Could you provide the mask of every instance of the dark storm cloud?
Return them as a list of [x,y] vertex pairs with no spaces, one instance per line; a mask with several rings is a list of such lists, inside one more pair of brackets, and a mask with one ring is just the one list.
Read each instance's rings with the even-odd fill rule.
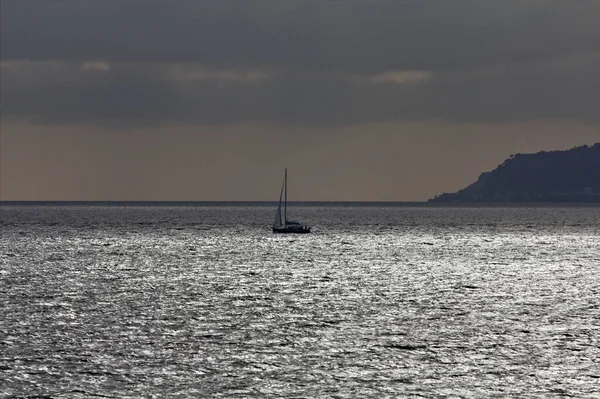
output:
[[58,1],[2,0],[2,59],[102,59],[108,61],[149,62],[194,62],[213,67],[245,67],[268,66],[299,69],[326,69],[358,73],[375,73],[385,69],[443,69],[453,67],[480,67],[484,65],[550,58],[570,53],[600,50],[598,21],[600,5],[596,0],[568,1],[517,0],[513,1],[346,1],[184,1],[169,2],[162,0],[93,1],[89,0]]
[[330,124],[433,118],[466,121],[499,121],[547,118],[574,118],[597,123],[600,59],[600,1],[414,1],[348,2],[234,1],[49,1],[3,0],[1,17],[2,115],[19,115],[41,121],[137,124],[175,121],[195,123],[227,123],[252,120],[263,122]]
[[92,64],[92,69],[86,69],[84,65],[53,62],[15,62],[4,66],[0,80],[2,91],[2,114],[29,117],[38,122],[68,123],[121,124],[154,123],[175,116],[173,111],[186,105],[174,89],[171,82],[167,81],[150,68],[122,68],[116,71],[105,71]]

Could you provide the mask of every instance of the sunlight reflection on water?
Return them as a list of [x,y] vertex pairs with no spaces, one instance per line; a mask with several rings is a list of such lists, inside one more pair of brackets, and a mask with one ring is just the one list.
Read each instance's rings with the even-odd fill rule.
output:
[[260,207],[20,207],[3,205],[1,212],[0,263],[0,395],[70,397],[208,396],[215,397],[376,397],[405,395],[487,397],[493,396],[562,397],[595,397],[599,394],[600,324],[598,267],[600,263],[600,208],[504,208],[304,207],[294,211],[315,226],[313,234],[302,236],[274,236],[268,227],[273,209]]

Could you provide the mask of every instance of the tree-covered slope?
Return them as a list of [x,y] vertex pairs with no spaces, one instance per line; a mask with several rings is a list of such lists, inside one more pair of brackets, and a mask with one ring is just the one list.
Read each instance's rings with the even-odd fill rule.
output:
[[541,152],[534,154],[519,154],[513,155],[493,171],[482,174],[475,183],[455,193],[445,193],[434,198],[429,202],[600,202],[600,142],[592,146],[583,146],[564,151]]

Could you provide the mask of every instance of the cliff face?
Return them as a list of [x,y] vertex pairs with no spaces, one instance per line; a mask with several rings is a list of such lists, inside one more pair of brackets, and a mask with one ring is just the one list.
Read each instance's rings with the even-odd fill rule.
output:
[[475,183],[455,193],[445,193],[435,197],[430,202],[549,202],[600,202],[600,142],[594,145],[578,147],[565,151],[542,152],[534,154],[519,154],[513,155],[493,171],[482,174]]

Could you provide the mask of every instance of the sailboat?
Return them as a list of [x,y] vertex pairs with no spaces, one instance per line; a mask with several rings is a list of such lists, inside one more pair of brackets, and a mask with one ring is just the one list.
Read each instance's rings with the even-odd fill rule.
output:
[[[288,233],[303,234],[310,233],[310,227],[302,224],[298,222],[294,221],[287,220],[287,169],[285,169],[285,175],[283,185],[281,190],[279,202],[273,226],[273,233]],[[283,218],[282,215],[282,199],[283,201]]]

